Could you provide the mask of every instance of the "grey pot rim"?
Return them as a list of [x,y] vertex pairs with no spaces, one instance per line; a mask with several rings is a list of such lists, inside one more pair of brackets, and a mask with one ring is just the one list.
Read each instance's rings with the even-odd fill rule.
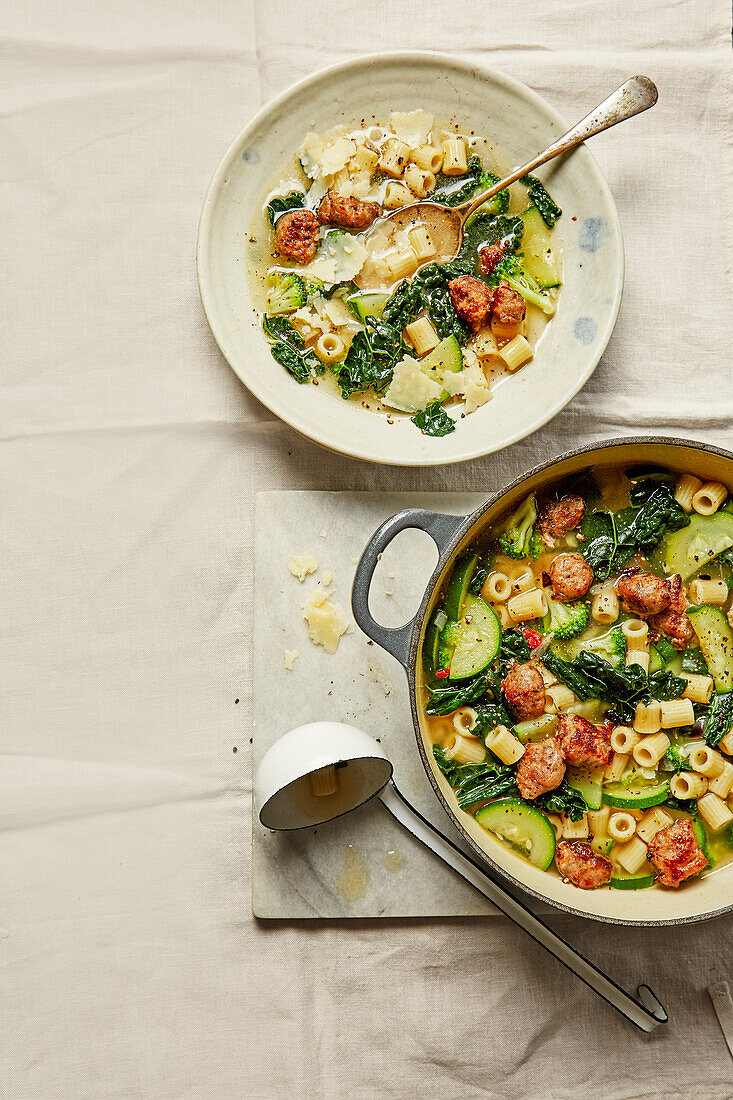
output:
[[535,475],[547,472],[563,460],[601,451],[609,451],[630,445],[660,445],[689,448],[721,457],[733,462],[733,452],[704,442],[668,436],[628,436],[585,445],[563,453],[536,465],[493,494],[477,509],[467,515],[457,526],[453,535],[440,554],[412,623],[408,661],[405,666],[408,682],[413,728],[421,761],[434,792],[447,815],[473,853],[497,874],[519,890],[567,914],[603,923],[630,926],[652,927],[693,924],[717,918],[733,911],[733,901],[716,910],[696,915],[650,920],[628,919],[590,913],[550,898],[532,888],[494,861],[490,855],[475,842],[458,818],[441,789],[427,756],[421,733],[417,698],[419,645],[425,616],[439,579],[465,536],[497,502]]

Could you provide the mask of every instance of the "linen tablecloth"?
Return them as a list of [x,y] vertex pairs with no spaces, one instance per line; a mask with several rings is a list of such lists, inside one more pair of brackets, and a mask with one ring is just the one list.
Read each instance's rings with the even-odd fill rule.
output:
[[[731,921],[664,930],[611,928],[558,916],[552,922],[623,983],[649,979],[673,1016],[668,1029],[645,1040],[503,920],[420,921],[258,926],[249,914],[252,493],[264,488],[481,489],[579,442],[651,430],[733,445],[733,386],[730,381],[731,197],[729,6],[724,0],[570,0],[481,3],[245,0],[124,0],[120,5],[38,0],[4,7],[0,20],[2,179],[1,605],[0,782],[0,1096],[14,1100],[57,1098],[316,1097],[720,1097],[733,1095],[733,1066],[706,990],[730,977]],[[364,51],[441,48],[499,68],[533,86],[571,121],[633,73],[649,73],[661,89],[654,114],[596,140],[592,146],[615,196],[627,244],[627,278],[620,322],[590,383],[554,422],[503,454],[455,468],[420,471],[370,467],[332,455],[295,435],[248,395],[221,358],[205,324],[196,289],[194,243],[199,209],[210,174],[229,139],[268,98],[317,68]]]

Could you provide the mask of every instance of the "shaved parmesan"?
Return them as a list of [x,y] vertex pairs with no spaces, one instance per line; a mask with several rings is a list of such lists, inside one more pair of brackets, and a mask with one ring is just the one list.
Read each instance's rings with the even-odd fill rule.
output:
[[402,411],[413,413],[424,409],[430,404],[442,398],[441,386],[420,369],[418,361],[408,355],[396,364],[391,382],[382,400],[383,404]]
[[300,655],[298,650],[285,650],[283,656],[284,667],[286,672],[289,672],[293,670],[294,662]]
[[361,271],[368,254],[366,249],[358,238],[347,233],[335,232],[328,234],[320,244],[316,258],[306,267],[301,270],[300,274],[319,279],[326,283],[338,283],[352,280]]
[[303,582],[307,575],[317,572],[318,566],[318,562],[310,555],[294,556],[288,563],[289,572],[300,581]]
[[433,115],[421,109],[408,112],[392,112],[390,116],[391,128],[398,138],[407,144],[412,149],[427,143],[429,134],[432,128],[434,120]]
[[328,594],[322,591],[315,591],[304,602],[302,606],[303,615],[307,623],[310,640],[316,645],[320,645],[330,654],[335,653],[341,636],[349,629],[349,619],[340,607],[329,600]]

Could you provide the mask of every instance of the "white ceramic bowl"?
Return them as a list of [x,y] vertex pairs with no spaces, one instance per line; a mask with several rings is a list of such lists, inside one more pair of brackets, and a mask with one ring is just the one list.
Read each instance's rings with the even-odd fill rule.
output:
[[[197,258],[200,293],[210,327],[226,359],[250,391],[275,414],[308,437],[343,454],[380,463],[423,466],[468,460],[503,448],[535,431],[563,408],[590,377],[612,335],[623,287],[623,246],[618,217],[610,192],[592,156],[584,146],[539,172],[564,212],[553,231],[563,253],[564,281],[557,313],[545,330],[534,360],[497,388],[493,400],[458,422],[455,432],[441,438],[426,437],[405,418],[389,424],[384,415],[364,409],[358,401],[344,401],[328,387],[297,384],[273,359],[250,298],[247,272],[249,227],[269,188],[309,130],[319,131],[374,115],[385,122],[391,110],[427,109],[444,122],[455,120],[489,139],[509,164],[520,164],[567,129],[565,121],[537,94],[509,76],[438,53],[404,52],[361,57],[329,68],[298,83],[266,107],[233,141],[215,172],[204,202],[199,228]],[[581,98],[577,106],[578,118],[594,105]]]

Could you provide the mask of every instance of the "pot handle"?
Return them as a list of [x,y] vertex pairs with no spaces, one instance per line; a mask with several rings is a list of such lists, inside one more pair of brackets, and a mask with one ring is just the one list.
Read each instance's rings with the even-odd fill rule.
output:
[[352,589],[352,610],[356,623],[366,635],[397,659],[408,671],[410,639],[415,621],[415,616],[400,628],[387,628],[376,622],[369,609],[369,595],[372,578],[380,555],[398,533],[406,529],[417,529],[428,533],[435,543],[441,555],[452,539],[455,533],[465,520],[465,516],[436,513],[412,507],[389,518],[375,531],[362,554],[356,569]]

